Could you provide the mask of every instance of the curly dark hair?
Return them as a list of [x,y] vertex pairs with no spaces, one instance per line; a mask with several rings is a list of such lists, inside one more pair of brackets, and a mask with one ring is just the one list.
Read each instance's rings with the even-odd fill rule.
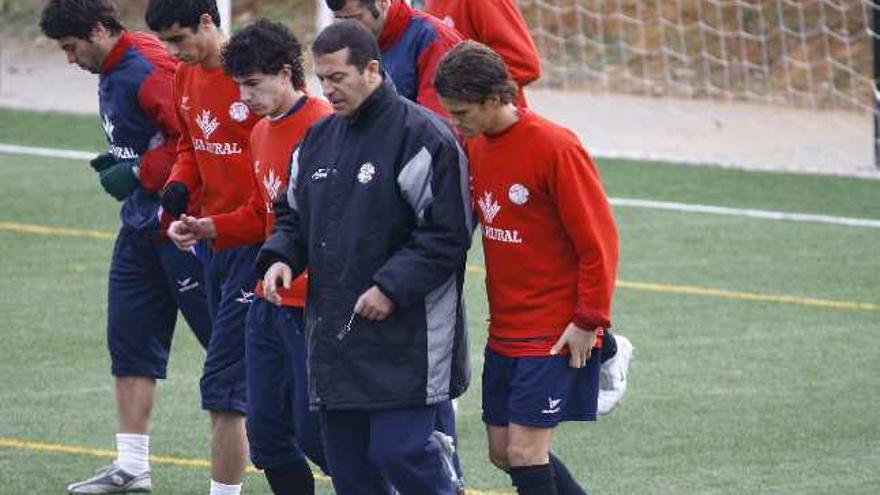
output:
[[442,97],[470,103],[483,103],[493,96],[497,96],[503,104],[512,103],[516,99],[517,88],[516,83],[511,79],[507,68],[501,57],[490,48],[480,43],[471,40],[459,43],[443,57],[439,63],[434,82],[435,91]]
[[115,3],[110,0],[50,0],[42,11],[40,22],[40,28],[47,37],[56,40],[69,36],[85,40],[91,40],[91,32],[99,23],[114,34],[118,34],[124,29]]
[[208,13],[217,27],[221,25],[219,12],[215,0],[149,0],[146,11],[146,23],[152,31],[159,31],[170,28],[175,24],[196,31],[199,25],[201,16]]
[[281,24],[264,19],[260,19],[234,34],[223,50],[222,55],[224,70],[233,77],[243,77],[255,72],[272,75],[277,74],[286,66],[290,66],[292,74],[291,80],[295,88],[305,88],[305,82],[301,45],[288,28]]

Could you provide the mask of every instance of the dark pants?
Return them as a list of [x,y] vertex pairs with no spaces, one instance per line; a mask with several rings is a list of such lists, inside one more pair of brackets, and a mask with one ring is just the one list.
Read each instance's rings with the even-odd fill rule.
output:
[[201,380],[202,408],[209,411],[233,411],[246,414],[246,403],[244,351],[244,330],[247,311],[254,299],[254,289],[256,282],[254,263],[260,245],[251,245],[214,252],[205,251],[206,282],[209,309],[212,320],[212,335],[208,346],[203,375]]
[[439,444],[431,435],[436,425],[436,405],[415,408],[368,411],[322,411],[325,447],[334,487],[338,495],[389,495],[391,484],[402,495],[455,495],[455,489],[444,467]]
[[191,253],[180,251],[169,241],[158,242],[139,232],[123,227],[116,240],[109,274],[108,295],[108,344],[114,376],[140,376],[165,378],[171,343],[179,309],[202,346],[207,347],[211,334],[211,324],[203,279],[204,271],[201,261]]
[[448,400],[437,404],[437,421],[435,429],[453,438],[454,444],[456,448],[453,458],[453,464],[459,479],[463,479],[464,477],[460,462],[460,458],[458,452],[458,440],[456,428],[456,418],[452,400]]
[[303,320],[303,309],[298,307],[279,307],[257,298],[252,304],[247,316],[245,357],[247,381],[247,431],[252,461],[258,468],[269,469],[286,466],[300,460],[304,454],[327,473],[321,434],[320,413],[309,411],[306,366],[306,351]]

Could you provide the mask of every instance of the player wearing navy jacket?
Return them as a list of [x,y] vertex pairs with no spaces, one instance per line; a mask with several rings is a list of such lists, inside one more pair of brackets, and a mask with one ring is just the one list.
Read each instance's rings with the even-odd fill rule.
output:
[[381,51],[382,67],[390,76],[398,93],[408,99],[428,108],[444,117],[448,116],[433,87],[434,75],[440,58],[462,39],[459,33],[436,18],[410,6],[403,0],[325,0],[337,19],[354,19],[366,26],[376,37]]
[[113,4],[108,0],[51,0],[44,9],[40,23],[43,32],[58,43],[70,62],[99,75],[99,105],[101,121],[108,143],[108,150],[91,162],[105,190],[122,203],[121,226],[113,252],[109,276],[107,337],[115,383],[119,425],[116,440],[118,456],[114,463],[87,480],[68,486],[69,493],[106,493],[151,490],[149,464],[149,420],[154,401],[156,379],[164,378],[171,341],[179,308],[203,347],[208,341],[211,330],[202,278],[203,268],[195,256],[180,251],[161,235],[158,220],[159,197],[157,192],[165,183],[173,162],[179,133],[171,96],[175,63],[154,36],[125,31]]

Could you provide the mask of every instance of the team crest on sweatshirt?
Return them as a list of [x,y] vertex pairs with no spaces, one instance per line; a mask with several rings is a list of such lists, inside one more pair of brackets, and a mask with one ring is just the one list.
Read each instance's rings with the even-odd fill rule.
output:
[[370,162],[365,162],[360,168],[357,177],[358,181],[362,184],[366,184],[372,181],[374,177],[376,170],[374,165]]
[[509,187],[508,196],[511,202],[517,205],[524,205],[528,201],[529,197],[529,191],[524,185],[520,184],[514,184]]
[[247,120],[249,116],[249,108],[244,103],[240,101],[236,101],[230,105],[229,111],[230,117],[233,121],[239,122],[243,122]]

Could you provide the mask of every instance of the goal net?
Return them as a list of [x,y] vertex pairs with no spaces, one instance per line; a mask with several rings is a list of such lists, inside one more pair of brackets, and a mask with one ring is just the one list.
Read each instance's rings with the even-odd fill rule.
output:
[[544,84],[563,88],[595,88],[639,94],[730,99],[869,112],[873,111],[871,18],[877,6],[871,0],[650,0],[521,0],[521,6],[543,58]]

